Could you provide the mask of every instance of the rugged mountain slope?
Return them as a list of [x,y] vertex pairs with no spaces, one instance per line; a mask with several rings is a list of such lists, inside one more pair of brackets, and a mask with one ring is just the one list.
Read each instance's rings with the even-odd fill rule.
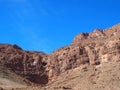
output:
[[49,55],[39,52],[35,52],[25,51],[23,50],[19,47],[15,45],[5,45],[1,44],[0,47],[0,61],[2,64],[2,66],[6,67],[14,72],[19,75],[25,78],[34,83],[39,84],[39,86],[43,85],[47,85],[45,87],[41,88],[37,87],[35,88],[31,87],[23,90],[34,90],[32,89],[39,90],[55,90],[53,89],[64,90],[66,89],[71,90],[119,90],[120,88],[120,72],[119,74],[120,68],[120,24],[118,24],[110,28],[103,30],[95,29],[93,32],[89,33],[82,33],[76,36],[73,41],[71,45],[63,47],[55,51]]
[[69,70],[72,69],[79,67],[83,67],[87,65],[89,66],[92,65],[96,66],[98,65],[102,65],[102,63],[107,62],[119,62],[120,60],[120,24],[116,25],[111,28],[110,28],[103,30],[95,29],[92,33],[86,34],[80,34],[74,38],[74,40],[72,44],[68,46],[61,48],[57,50],[48,56],[48,58],[46,58],[48,62],[46,70],[48,70],[48,75],[51,80],[56,80],[56,77],[60,75],[60,74]]

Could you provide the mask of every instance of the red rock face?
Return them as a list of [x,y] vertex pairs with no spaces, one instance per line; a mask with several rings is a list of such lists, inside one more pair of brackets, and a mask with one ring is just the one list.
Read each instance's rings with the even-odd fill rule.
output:
[[86,51],[85,48],[84,48],[81,46],[75,46],[77,47],[72,46],[68,46],[60,49],[48,56],[48,63],[47,65],[48,75],[51,80],[53,77],[56,77],[62,73],[67,71],[71,69],[73,69],[77,67],[78,67],[83,64],[83,65],[85,64],[89,64],[89,59]]
[[[24,51],[19,47],[16,45],[9,45],[1,44],[0,47],[0,63],[4,66],[8,68],[17,74],[22,75],[20,76],[24,77],[29,80],[35,83],[40,84],[46,84],[48,80],[47,81],[47,76],[45,72],[45,68],[46,62],[44,62],[42,61],[43,57],[47,56],[47,55],[41,52]],[[43,75],[45,80],[44,81],[39,78],[43,78]]]

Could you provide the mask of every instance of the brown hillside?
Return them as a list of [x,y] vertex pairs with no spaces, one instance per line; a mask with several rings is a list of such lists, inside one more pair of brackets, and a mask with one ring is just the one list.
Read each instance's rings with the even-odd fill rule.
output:
[[4,67],[5,67],[11,70],[15,73],[32,82],[36,84],[41,87],[30,87],[22,89],[24,90],[120,90],[120,38],[120,24],[118,24],[114,26],[113,27],[102,30],[96,29],[92,32],[90,33],[82,33],[76,36],[73,41],[71,45],[60,48],[49,55],[47,55],[41,52],[37,52],[25,51],[16,45],[9,45],[1,44],[0,47],[0,61]]

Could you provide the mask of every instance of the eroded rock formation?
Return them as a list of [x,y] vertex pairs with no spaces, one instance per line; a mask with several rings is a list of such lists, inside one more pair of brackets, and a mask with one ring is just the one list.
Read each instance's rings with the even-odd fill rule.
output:
[[102,65],[102,63],[110,61],[120,61],[120,24],[119,24],[117,25],[116,25],[111,28],[110,28],[103,30],[96,29],[92,32],[88,34],[89,33],[82,33],[76,36],[74,39],[72,44],[68,46],[63,47],[50,54],[47,58],[47,62],[48,61],[46,70],[48,71],[48,76],[51,82],[51,78],[54,82],[54,79],[62,73],[74,68],[81,67],[81,68],[86,65]]
[[104,30],[95,29],[93,32],[89,33],[82,33],[78,35],[74,38],[73,42],[71,45],[60,48],[49,55],[47,55],[41,52],[37,52],[27,51],[22,50],[21,48],[16,45],[11,45],[1,44],[0,47],[0,63],[4,66],[10,69],[14,72],[31,81],[35,83],[43,85],[43,84],[47,84],[52,82],[61,74],[68,71],[80,67],[78,68],[82,68],[85,66],[91,66],[89,65],[98,66],[102,66],[103,63],[112,62],[119,62],[120,60],[120,24],[119,24]]

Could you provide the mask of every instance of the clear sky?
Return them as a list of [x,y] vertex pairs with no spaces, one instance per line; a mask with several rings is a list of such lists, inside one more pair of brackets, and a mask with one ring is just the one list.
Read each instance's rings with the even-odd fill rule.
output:
[[65,46],[71,43],[74,37],[78,34],[82,32],[90,32],[94,30],[92,29],[98,28],[103,29],[111,26],[120,22],[120,0],[0,0],[0,43],[3,43],[16,44],[26,50],[32,50],[43,51],[47,53],[49,53],[58,48],[62,46]]

